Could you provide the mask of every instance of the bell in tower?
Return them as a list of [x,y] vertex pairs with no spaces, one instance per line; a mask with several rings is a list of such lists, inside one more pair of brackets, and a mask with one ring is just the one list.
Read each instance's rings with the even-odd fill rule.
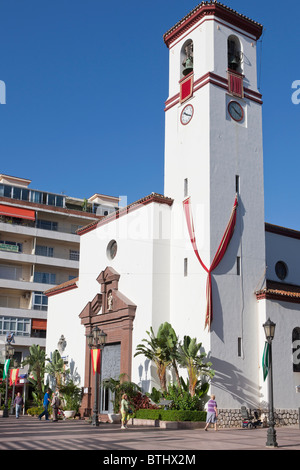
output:
[[184,47],[185,55],[186,56],[183,62],[182,61],[183,69],[182,73],[185,77],[186,76],[192,72],[193,72],[193,42],[191,41]]
[[240,47],[238,39],[232,36],[231,35],[228,39],[228,69],[235,71],[240,71],[241,61],[241,56]]

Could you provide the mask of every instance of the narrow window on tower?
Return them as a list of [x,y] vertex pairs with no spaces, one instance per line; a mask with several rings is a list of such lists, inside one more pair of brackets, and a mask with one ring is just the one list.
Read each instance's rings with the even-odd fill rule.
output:
[[228,69],[232,71],[234,71],[241,74],[242,72],[242,56],[241,45],[240,41],[238,37],[234,35],[232,35],[228,37]]
[[187,277],[188,273],[188,258],[184,258],[184,277]]
[[236,272],[239,277],[241,274],[241,258],[238,256],[236,260]]
[[236,194],[240,194],[240,179],[239,175],[236,175],[235,178],[235,186]]
[[184,44],[181,50],[181,57],[180,55],[181,61],[181,78],[186,76],[193,72],[193,41],[189,39]]
[[188,178],[185,178],[184,181],[184,197],[187,197],[188,195]]
[[242,338],[240,337],[238,337],[238,357],[241,357],[242,355]]

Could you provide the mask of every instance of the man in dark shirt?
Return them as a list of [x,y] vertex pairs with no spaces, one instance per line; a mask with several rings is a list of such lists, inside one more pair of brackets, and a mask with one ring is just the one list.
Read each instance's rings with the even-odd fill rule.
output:
[[19,417],[20,412],[23,406],[23,399],[20,393],[21,392],[18,392],[14,400],[15,408],[15,412],[17,420]]

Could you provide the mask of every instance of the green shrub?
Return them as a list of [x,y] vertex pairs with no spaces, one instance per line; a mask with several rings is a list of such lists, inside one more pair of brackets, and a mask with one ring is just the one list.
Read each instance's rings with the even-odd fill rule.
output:
[[160,419],[161,411],[160,409],[139,409],[134,413],[134,417],[138,419],[143,419],[158,420]]
[[138,419],[146,419],[168,421],[206,421],[206,411],[175,410],[162,410],[140,409],[135,412],[134,417]]
[[[7,407],[9,411],[11,407],[12,398],[10,396],[7,401]],[[5,406],[5,403],[3,403],[0,409],[4,410]]]
[[42,407],[31,407],[33,408],[28,408],[27,410],[27,414],[33,416],[37,416],[43,412],[44,408]]
[[82,389],[74,384],[72,381],[64,385],[59,388],[59,392],[63,395],[63,399],[65,403],[64,410],[74,410],[78,412],[81,402],[82,398]]
[[202,410],[202,400],[197,395],[191,396],[188,390],[180,389],[175,385],[169,386],[168,391],[164,395],[167,400],[172,400],[171,408],[174,410],[179,410],[184,411],[188,410],[193,411],[198,411]]
[[161,420],[166,421],[190,421],[195,422],[202,421],[206,421],[206,413],[205,411],[183,410],[161,410]]

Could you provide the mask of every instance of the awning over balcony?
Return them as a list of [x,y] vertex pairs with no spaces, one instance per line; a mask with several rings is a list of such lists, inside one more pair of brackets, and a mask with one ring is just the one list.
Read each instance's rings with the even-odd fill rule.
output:
[[6,215],[4,216],[19,218],[31,220],[35,220],[35,211],[27,209],[11,206],[4,205],[0,205],[0,215]]
[[34,319],[33,317],[32,322],[32,329],[35,330],[46,330],[47,328],[47,320],[43,319]]

